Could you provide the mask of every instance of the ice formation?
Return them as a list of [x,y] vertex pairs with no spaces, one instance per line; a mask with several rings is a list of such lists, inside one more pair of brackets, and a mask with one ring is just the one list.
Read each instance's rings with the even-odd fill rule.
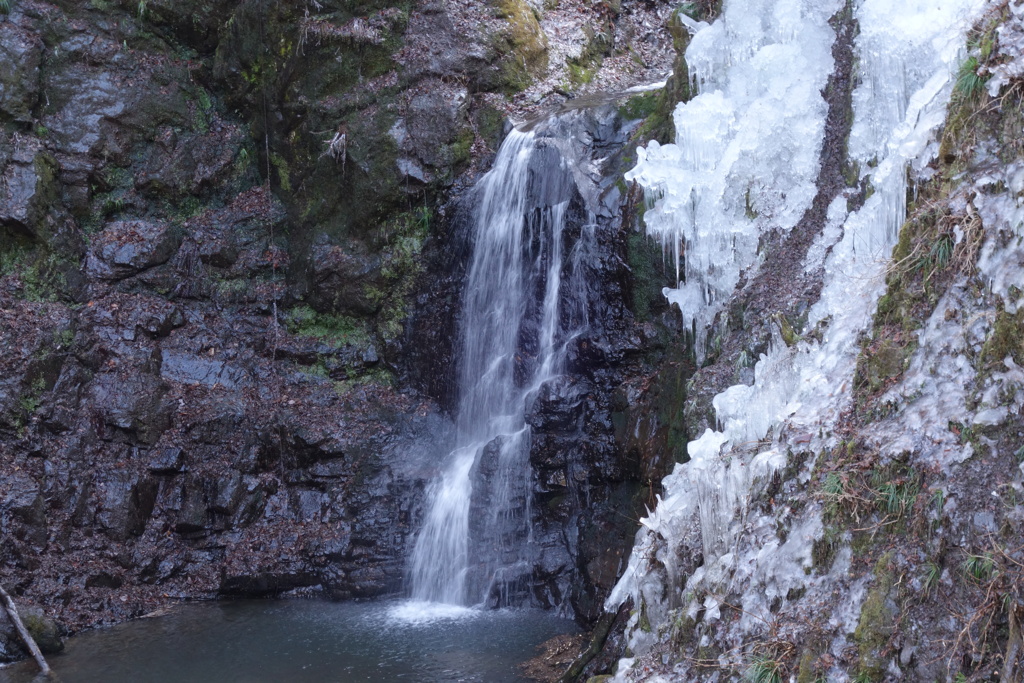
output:
[[642,184],[648,197],[660,198],[644,216],[650,234],[657,236],[675,261],[680,288],[666,292],[669,299],[682,308],[685,325],[696,325],[699,355],[703,353],[704,328],[736,286],[740,272],[755,263],[760,232],[769,229],[788,230],[794,226],[813,199],[827,106],[821,95],[832,69],[831,46],[835,36],[827,21],[842,4],[835,0],[812,2],[752,0],[739,11],[727,9],[722,19],[697,31],[686,54],[689,72],[700,94],[674,111],[677,143],[661,146],[654,142],[638,151],[639,164],[625,176]]
[[[789,347],[777,340],[755,366],[755,384],[730,387],[713,399],[719,426],[687,445],[691,460],[664,479],[664,497],[645,520],[627,570],[605,606],[613,610],[630,596],[637,607],[630,632],[630,650],[641,655],[657,641],[658,634],[637,626],[642,613],[651,625],[667,624],[670,609],[705,610],[704,622],[714,622],[724,595],[741,594],[741,618],[720,626],[738,637],[764,628],[772,600],[786,602],[790,589],[807,590],[801,604],[825,603],[846,578],[838,561],[828,577],[809,575],[811,544],[821,533],[820,509],[813,503],[798,514],[784,508],[767,514],[749,508],[748,500],[787,460],[787,450],[816,453],[833,444],[832,429],[850,399],[860,335],[871,322],[898,230],[905,218],[908,175],[918,177],[937,150],[935,131],[943,122],[967,27],[981,9],[983,0],[865,0],[852,4],[860,30],[854,45],[860,68],[848,154],[874,191],[859,210],[849,214],[842,194],[831,203],[826,224],[804,263],[809,273],[822,266],[826,275],[820,298],[809,311],[808,328],[823,328],[822,341],[802,340]],[[703,329],[733,292],[743,270],[756,267],[758,239],[766,230],[790,230],[814,196],[826,109],[820,93],[832,68],[830,19],[841,3],[812,0],[727,0],[720,20],[696,32],[685,57],[701,94],[676,109],[677,144],[645,149],[630,175],[658,200],[645,216],[649,231],[676,253],[684,278],[678,289],[666,291],[703,343]],[[695,527],[699,530],[704,562],[690,577],[678,576],[679,551]],[[622,661],[616,680],[634,680],[627,660]],[[784,543],[776,535],[777,521],[786,521],[791,530]],[[852,615],[838,616],[851,632],[859,606]],[[848,595],[863,594],[863,585],[846,586]]]

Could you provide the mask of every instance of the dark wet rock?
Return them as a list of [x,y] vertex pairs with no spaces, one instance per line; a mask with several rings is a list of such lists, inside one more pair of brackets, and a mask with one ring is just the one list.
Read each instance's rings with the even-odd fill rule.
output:
[[127,105],[124,99],[125,91],[115,75],[109,72],[82,65],[77,65],[55,72],[47,79],[48,115],[43,117],[43,122],[61,151],[101,156],[104,151],[109,153],[113,146],[104,135],[104,127],[110,125],[111,121],[125,112]]
[[120,588],[123,584],[123,580],[119,577],[106,572],[100,572],[86,578],[85,585],[86,588],[100,588],[115,589]]
[[54,230],[44,218],[56,198],[56,176],[57,164],[53,157],[44,151],[38,141],[30,140],[17,147],[6,169],[1,169],[3,174],[0,181],[0,224],[42,241],[47,241]]
[[47,524],[45,500],[41,489],[35,478],[24,472],[15,472],[5,476],[0,484],[0,516],[5,517],[11,516],[23,525],[22,530],[25,540],[37,546],[45,545],[47,535]]
[[447,78],[456,73],[472,74],[481,70],[494,55],[488,53],[486,46],[473,40],[463,32],[458,31],[440,2],[425,2],[418,10],[412,13],[406,35],[406,50],[417,55],[416,60],[410,60],[406,67],[411,77],[428,77]]
[[20,637],[13,623],[5,610],[0,610],[0,663],[13,662],[27,655],[22,647]]
[[192,354],[163,350],[161,357],[161,376],[168,380],[188,384],[201,384],[209,386],[221,386],[227,389],[236,389],[248,383],[248,379],[242,369],[234,367],[222,361]]
[[94,238],[88,258],[86,272],[91,277],[107,280],[117,280],[133,275],[143,270],[166,262],[173,254],[178,245],[180,238],[170,224],[141,220],[116,221],[106,225],[101,233]]
[[147,374],[124,375],[115,373],[105,373],[95,377],[90,386],[90,397],[92,405],[106,425],[130,432],[144,444],[153,444],[170,425],[173,408],[164,401],[168,386],[155,376]]
[[98,500],[96,522],[113,540],[122,540],[142,534],[155,506],[158,487],[157,483],[150,479],[139,479],[132,475],[124,473],[103,474],[96,475],[94,486]]
[[42,506],[39,486],[33,477],[23,472],[15,472],[5,476],[0,486],[0,507],[3,511],[12,513],[28,521],[38,521]]
[[171,128],[165,128],[158,133],[158,137],[167,139],[167,145],[153,145],[149,156],[135,180],[135,185],[141,192],[155,196],[177,195],[181,196],[202,194],[219,184],[225,182],[232,171],[237,150],[243,142],[239,131],[233,128],[227,136],[221,131],[205,135],[176,135]]
[[378,256],[366,253],[364,248],[355,245],[347,249],[340,246],[325,244],[312,248],[312,263],[315,292],[314,306],[321,310],[332,310],[352,314],[371,314],[380,309],[380,303],[372,294],[372,288],[382,286],[381,261]]
[[6,65],[0,75],[0,113],[15,121],[25,123],[32,122],[34,118],[33,111],[39,102],[40,86],[39,81],[43,47],[37,36],[10,21],[0,22],[0,61]]
[[148,467],[150,471],[155,474],[175,474],[183,471],[185,464],[185,460],[183,455],[183,451],[180,447],[172,446],[167,446],[153,449],[148,460]]
[[55,654],[63,651],[64,645],[62,634],[62,630],[55,620],[48,616],[42,609],[35,607],[19,608],[19,614],[26,628],[43,654]]
[[431,88],[429,83],[425,85],[428,91],[413,96],[408,106],[404,126],[408,134],[408,145],[399,145],[412,152],[424,163],[434,167],[440,167],[453,163],[452,152],[445,147],[454,142],[460,131],[464,129],[469,93],[465,90],[452,90],[442,87]]
[[262,596],[277,595],[298,588],[317,584],[316,574],[299,573],[261,573],[254,575],[226,576],[220,586],[220,591],[223,595]]
[[167,559],[159,560],[153,557],[147,564],[139,563],[142,568],[140,575],[140,580],[147,584],[160,584],[168,581],[180,573],[184,569],[185,565],[183,560]]

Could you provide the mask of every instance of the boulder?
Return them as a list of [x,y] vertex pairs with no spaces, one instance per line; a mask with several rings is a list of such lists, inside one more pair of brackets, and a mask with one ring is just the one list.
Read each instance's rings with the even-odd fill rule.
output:
[[100,527],[104,529],[109,537],[116,540],[122,540],[139,535],[143,532],[155,505],[158,487],[156,482],[151,479],[142,479],[128,473],[99,473],[94,483],[99,499],[99,510],[96,516],[96,520]]
[[119,280],[168,261],[179,245],[179,239],[171,225],[161,222],[141,220],[125,220],[109,223],[94,240],[88,256],[86,271],[89,276],[106,280]]
[[45,614],[42,609],[34,607],[19,608],[19,614],[25,626],[43,654],[55,654],[60,652],[65,648],[62,636],[62,629],[56,621]]
[[0,176],[0,226],[7,226],[41,241],[47,241],[51,232],[45,218],[56,197],[56,178],[59,164],[43,150],[39,141],[33,139],[15,151],[9,164]]
[[153,444],[170,425],[172,408],[164,403],[163,399],[168,387],[156,377],[148,374],[136,374],[124,376],[116,373],[106,373],[96,376],[89,389],[90,400],[103,417],[105,424],[133,433],[144,444]]
[[48,110],[55,112],[43,118],[43,123],[60,151],[71,153],[100,155],[110,143],[103,131],[103,124],[121,115],[126,109],[125,90],[112,73],[82,65],[76,65],[66,69],[55,71],[46,84],[49,104]]
[[46,504],[39,485],[34,478],[22,471],[5,474],[0,483],[0,514],[10,514],[23,525],[25,538],[36,545],[41,546],[45,544],[47,536]]
[[39,86],[42,46],[38,38],[12,22],[0,22],[0,63],[7,65],[0,73],[0,112],[17,122],[26,123],[33,123],[33,109],[39,101]]
[[314,282],[314,306],[319,310],[358,315],[373,314],[379,310],[380,302],[370,294],[372,289],[382,284],[381,263],[379,256],[365,253],[365,250],[353,246],[347,249],[336,245],[320,244],[312,249],[312,263]]

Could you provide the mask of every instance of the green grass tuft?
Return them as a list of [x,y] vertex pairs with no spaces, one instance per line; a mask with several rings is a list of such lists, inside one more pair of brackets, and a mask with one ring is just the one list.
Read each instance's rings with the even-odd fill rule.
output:
[[968,555],[961,567],[962,571],[966,578],[978,583],[984,583],[994,576],[995,572],[995,564],[990,552],[983,555]]
[[747,670],[746,675],[747,680],[753,683],[782,683],[784,668],[781,662],[764,655],[759,655],[753,660]]
[[988,79],[981,77],[978,73],[979,64],[976,57],[970,56],[960,66],[954,90],[957,96],[965,100],[974,100],[978,98],[983,91],[985,83]]

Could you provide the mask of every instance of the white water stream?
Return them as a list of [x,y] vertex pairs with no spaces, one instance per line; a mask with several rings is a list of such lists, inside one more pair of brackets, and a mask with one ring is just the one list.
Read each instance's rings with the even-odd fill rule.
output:
[[480,180],[473,229],[473,253],[467,276],[460,326],[461,344],[456,442],[443,471],[428,489],[428,510],[423,528],[417,536],[411,560],[411,592],[414,600],[459,605],[477,605],[526,572],[524,557],[530,534],[530,470],[528,459],[530,436],[524,414],[540,386],[560,374],[565,347],[559,332],[563,234],[568,201],[544,205],[536,195],[552,194],[546,184],[563,182],[564,167],[547,179],[544,164],[537,162],[538,139],[534,133],[513,130],[505,140],[490,171]]

